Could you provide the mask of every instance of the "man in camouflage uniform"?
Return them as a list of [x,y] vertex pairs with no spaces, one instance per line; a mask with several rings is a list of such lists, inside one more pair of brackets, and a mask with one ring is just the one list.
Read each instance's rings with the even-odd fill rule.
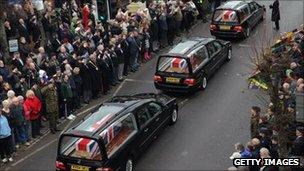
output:
[[58,111],[59,113],[58,102],[58,97],[56,87],[54,84],[54,80],[52,79],[51,79],[48,84],[48,85],[43,88],[42,91],[42,95],[44,96],[45,100],[46,110],[46,114],[49,122],[49,126],[51,133],[55,134],[56,131],[60,131],[57,129]]

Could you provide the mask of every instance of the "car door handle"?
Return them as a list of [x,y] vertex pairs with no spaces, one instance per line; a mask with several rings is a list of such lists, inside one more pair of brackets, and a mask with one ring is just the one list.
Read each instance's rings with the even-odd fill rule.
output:
[[154,121],[158,122],[160,118],[156,118],[156,120]]
[[146,128],[144,131],[145,133],[149,131],[149,128]]

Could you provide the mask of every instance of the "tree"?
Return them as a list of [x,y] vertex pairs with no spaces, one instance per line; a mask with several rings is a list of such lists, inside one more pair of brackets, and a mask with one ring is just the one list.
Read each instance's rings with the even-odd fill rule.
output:
[[9,54],[7,38],[4,26],[5,18],[5,13],[4,11],[5,7],[5,2],[7,1],[0,1],[0,46],[3,51],[4,57],[4,61],[7,62],[8,62],[9,58]]
[[293,118],[293,116],[288,114],[289,113],[287,109],[288,108],[285,104],[286,99],[280,97],[280,93],[279,89],[282,82],[281,78],[283,78],[284,71],[289,68],[290,60],[290,55],[286,52],[274,53],[271,47],[265,48],[260,52],[254,47],[254,51],[256,56],[252,59],[253,63],[259,72],[261,78],[262,77],[268,88],[266,92],[269,97],[271,102],[273,105],[274,115],[274,119],[273,128],[278,134],[279,154],[280,158],[287,157],[288,153],[287,145],[289,141],[288,136],[289,133],[287,129]]

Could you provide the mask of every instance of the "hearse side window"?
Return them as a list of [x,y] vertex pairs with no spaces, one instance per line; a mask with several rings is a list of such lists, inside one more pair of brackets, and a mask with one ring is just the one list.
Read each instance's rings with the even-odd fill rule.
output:
[[239,10],[240,18],[241,22],[243,22],[246,18],[247,20],[247,18],[250,14],[250,12],[248,6],[247,5],[243,7]]
[[142,106],[135,111],[137,112],[135,112],[138,118],[138,124],[141,129],[145,124],[149,122],[149,121],[152,117],[149,113],[148,109],[144,106]]
[[257,7],[253,2],[249,4],[250,9],[251,13],[255,12],[257,9]]
[[147,108],[149,112],[151,117],[155,116],[156,114],[162,111],[162,109],[160,105],[154,102],[150,102],[147,106]]
[[211,59],[215,54],[216,54],[217,50],[215,46],[211,43],[209,43],[206,45],[209,53]]
[[203,46],[201,47],[193,52],[194,53],[190,54],[190,60],[192,67],[194,71],[199,67],[202,62],[208,58],[208,53],[205,46]]
[[137,132],[136,122],[133,114],[129,114],[121,118],[112,124],[103,131],[102,132],[100,135],[102,138],[106,148],[107,155],[110,156],[118,149],[129,139]]
[[213,45],[215,46],[216,52],[216,53],[220,51],[221,51],[222,47],[222,46],[219,42],[215,41],[213,41]]

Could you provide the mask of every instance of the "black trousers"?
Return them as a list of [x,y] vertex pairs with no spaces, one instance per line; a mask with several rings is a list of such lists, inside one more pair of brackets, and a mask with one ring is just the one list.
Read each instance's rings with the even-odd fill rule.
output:
[[11,138],[13,137],[9,136],[5,138],[1,138],[0,141],[0,151],[1,159],[3,159],[7,157],[11,157],[12,151],[11,152],[12,147]]
[[40,124],[39,117],[38,119],[32,120],[31,119],[32,129],[32,137],[35,138],[40,135]]
[[276,21],[275,22],[275,27],[278,31],[280,29],[279,22],[279,20],[278,20]]

